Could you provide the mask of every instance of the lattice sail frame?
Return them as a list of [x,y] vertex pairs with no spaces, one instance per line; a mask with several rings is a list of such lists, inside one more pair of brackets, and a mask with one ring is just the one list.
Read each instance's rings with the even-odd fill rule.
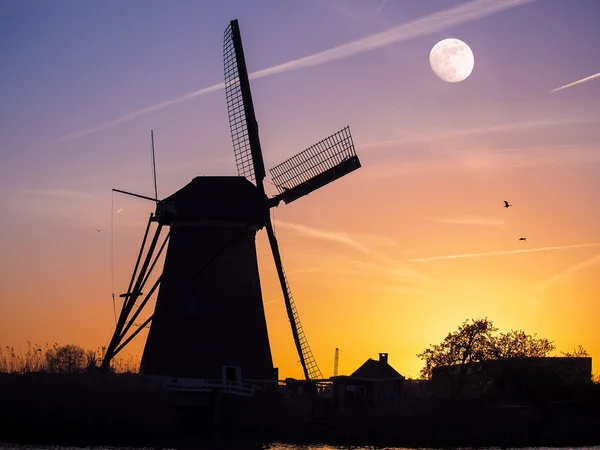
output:
[[[258,133],[258,125],[255,116],[240,32],[237,20],[232,20],[225,32],[223,48],[226,98],[230,124],[230,128],[238,174],[254,182],[261,193],[265,196],[263,180],[266,175]],[[360,167],[360,163],[356,155],[348,127],[342,130],[274,168],[275,176],[282,176],[293,189],[282,186],[279,195],[267,201],[269,207],[277,206],[280,200],[288,203],[329,183]],[[319,380],[323,378],[311,350],[299,318],[283,268],[276,237],[268,214],[265,225],[271,246],[294,338],[306,379]],[[279,173],[278,168],[286,166]]]
[[261,183],[266,174],[258,135],[258,125],[255,117],[248,76],[237,20],[233,20],[225,31],[223,45],[224,74],[226,99],[231,133],[238,175],[243,176],[253,182]]
[[361,167],[361,165],[356,153],[349,127],[345,127],[341,130],[272,168],[270,172],[273,183],[279,191],[277,198],[289,203]]

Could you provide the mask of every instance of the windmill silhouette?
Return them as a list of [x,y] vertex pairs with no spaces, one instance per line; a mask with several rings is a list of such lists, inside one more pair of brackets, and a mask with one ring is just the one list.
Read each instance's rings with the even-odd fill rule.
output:
[[[273,366],[264,311],[255,245],[256,233],[264,227],[267,233],[284,299],[293,338],[306,380],[323,379],[304,332],[283,267],[278,244],[270,217],[270,209],[283,202],[288,204],[361,167],[348,126],[272,168],[269,173],[279,193],[270,199],[265,193],[264,180],[266,176],[238,22],[233,19],[225,31],[223,51],[224,55],[225,90],[231,134],[238,176],[195,177],[189,184],[165,199],[151,198],[123,191],[117,191],[156,202],[156,212],[150,215],[140,250],[114,333],[102,364],[108,369],[111,360],[151,321],[150,328],[142,357],[140,373],[183,378],[265,380],[277,379],[277,371]],[[168,248],[162,272],[149,290],[145,285],[168,241]],[[141,324],[134,322],[160,285],[154,312]],[[144,257],[143,253],[153,222],[157,227]],[[162,227],[170,228],[160,247],[158,242]]]

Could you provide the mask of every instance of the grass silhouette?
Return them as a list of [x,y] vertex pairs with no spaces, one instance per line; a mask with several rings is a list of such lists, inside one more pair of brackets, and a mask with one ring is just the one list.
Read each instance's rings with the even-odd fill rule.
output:
[[[15,351],[14,347],[8,346],[0,347],[0,373],[24,374],[37,372],[52,373],[67,373],[72,374],[81,373],[99,368],[106,352],[106,347],[99,347],[95,350],[86,350],[79,346],[71,344],[63,345],[56,343],[50,346],[47,342],[44,347],[27,341],[27,351],[19,353]],[[113,358],[111,362],[111,370],[115,373],[138,373],[140,361],[136,355],[127,354],[122,357]]]

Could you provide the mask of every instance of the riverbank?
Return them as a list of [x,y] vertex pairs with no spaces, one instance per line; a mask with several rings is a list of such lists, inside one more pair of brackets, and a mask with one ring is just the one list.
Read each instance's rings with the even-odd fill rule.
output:
[[332,445],[365,445],[422,447],[487,446],[579,446],[600,444],[600,397],[596,391],[582,392],[571,401],[543,401],[536,404],[510,407],[496,405],[477,400],[433,398],[401,398],[392,404],[369,404],[360,398],[346,401],[342,411],[333,400],[314,396],[293,398],[282,394],[260,392],[254,397],[234,397],[219,393],[197,394],[167,392],[156,382],[141,376],[128,374],[98,374],[68,375],[33,373],[24,375],[0,374],[0,441],[21,443],[86,446],[90,445],[145,446],[179,448],[213,446],[217,443],[245,442],[240,448],[266,442],[282,441],[293,443],[326,443]]

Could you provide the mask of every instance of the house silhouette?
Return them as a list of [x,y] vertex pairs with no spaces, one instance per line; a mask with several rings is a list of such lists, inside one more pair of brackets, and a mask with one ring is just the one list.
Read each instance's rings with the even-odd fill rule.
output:
[[379,353],[379,359],[375,360],[370,358],[357,369],[348,376],[343,376],[332,377],[333,385],[333,396],[339,406],[345,405],[347,401],[353,401],[357,400],[368,403],[393,403],[400,397],[403,383],[405,379],[400,373],[389,364],[388,359],[388,353]]

